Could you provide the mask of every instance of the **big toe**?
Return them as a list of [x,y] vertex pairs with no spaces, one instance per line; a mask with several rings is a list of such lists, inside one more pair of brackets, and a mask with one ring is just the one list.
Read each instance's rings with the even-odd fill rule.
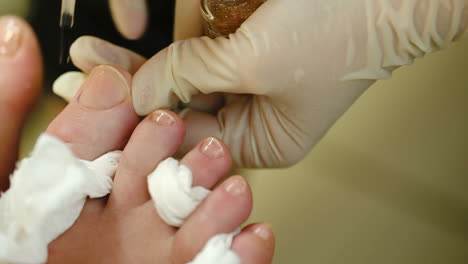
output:
[[64,110],[48,127],[47,132],[60,138],[64,141],[68,143],[73,152],[81,159],[92,160],[112,150],[123,149],[139,120],[134,110],[131,102],[129,89],[131,78],[129,74],[124,71],[111,66],[104,65],[95,68],[76,95]]
[[14,164],[17,159],[20,132],[26,117],[36,100],[40,92],[42,84],[42,61],[38,41],[31,27],[24,21],[18,17],[10,16],[5,16],[0,18],[0,120],[2,121],[0,127],[0,143],[2,147],[0,149],[0,190],[7,188],[8,182],[8,176],[14,168]]

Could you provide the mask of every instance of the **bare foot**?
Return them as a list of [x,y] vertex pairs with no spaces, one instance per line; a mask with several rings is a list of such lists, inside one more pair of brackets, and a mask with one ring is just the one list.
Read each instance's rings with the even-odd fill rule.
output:
[[[249,217],[252,207],[252,196],[249,186],[241,176],[233,176],[214,188],[215,184],[229,171],[231,164],[231,154],[224,144],[216,138],[208,138],[201,142],[180,161],[192,170],[195,185],[214,190],[190,216],[180,229],[171,227],[161,220],[148,193],[147,177],[161,161],[174,154],[182,142],[185,134],[185,128],[181,119],[174,113],[167,111],[157,111],[137,125],[138,119],[132,108],[129,92],[130,75],[109,66],[100,66],[93,70],[89,78],[75,97],[60,116],[50,125],[48,132],[69,143],[72,149],[79,158],[92,160],[109,151],[125,147],[119,167],[114,180],[113,190],[108,199],[92,200],[88,201],[78,220],[72,227],[49,246],[49,263],[171,263],[176,264],[189,262],[204,246],[209,239],[217,234],[231,232]],[[274,247],[274,236],[271,228],[265,224],[254,224],[243,229],[234,239],[232,248],[239,256],[244,264],[259,264],[272,262]]]
[[9,174],[13,171],[15,163],[18,157],[18,142],[25,119],[39,95],[42,83],[42,63],[39,46],[36,38],[32,30],[28,24],[19,18],[11,16],[0,17],[0,125],[0,191],[7,189],[8,185]]

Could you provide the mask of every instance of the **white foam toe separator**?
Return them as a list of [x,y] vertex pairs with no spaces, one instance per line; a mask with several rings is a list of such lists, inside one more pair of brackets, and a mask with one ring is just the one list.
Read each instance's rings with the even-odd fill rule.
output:
[[112,185],[112,178],[115,172],[121,155],[119,151],[108,153],[91,162],[78,159],[64,142],[50,135],[43,134],[39,139],[31,155],[19,163],[16,170],[11,177],[11,188],[0,197],[0,262],[19,263],[43,263],[47,261],[48,244],[71,227],[81,213],[87,197],[94,198],[103,197],[110,192]]
[[[210,191],[202,187],[192,187],[192,175],[190,170],[184,165],[180,165],[178,161],[172,158],[169,158],[160,163],[154,172],[148,176],[148,188],[158,213],[163,220],[171,226],[180,227],[186,219],[208,195]],[[201,252],[189,264],[240,264],[240,259],[235,252],[230,249],[233,238],[240,230],[234,232],[229,234],[219,234],[210,239]]]

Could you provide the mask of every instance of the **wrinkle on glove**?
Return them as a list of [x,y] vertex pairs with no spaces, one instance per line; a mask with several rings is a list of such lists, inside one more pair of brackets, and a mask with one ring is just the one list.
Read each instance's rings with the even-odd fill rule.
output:
[[[426,54],[445,48],[452,42],[462,37],[466,32],[460,30],[463,26],[463,17],[467,0],[401,0],[397,1],[381,0],[366,0],[366,11],[368,35],[367,44],[367,59],[365,65],[360,70],[344,75],[343,80],[377,79],[391,79],[393,68],[412,64],[415,58],[422,57]],[[350,50],[355,48],[348,45],[348,61],[352,61],[355,54]],[[398,6],[394,4],[400,2]]]
[[[186,219],[208,195],[210,191],[200,186],[192,187],[192,174],[188,167],[180,165],[178,161],[172,158],[168,158],[159,164],[155,171],[148,176],[148,184],[149,192],[152,198],[159,216],[169,225],[179,227],[183,224]],[[209,240],[202,251],[197,255],[193,261],[187,264],[240,264],[240,259],[235,252],[230,249],[234,235],[238,234],[238,230],[230,234],[220,234],[213,237]]]
[[119,151],[107,153],[94,161],[85,161],[77,158],[63,141],[44,133],[38,140],[31,155],[20,162],[16,170],[11,177],[11,188],[0,197],[0,260],[12,263],[45,263],[47,259],[48,244],[70,228],[79,216],[85,203],[87,197],[94,198],[103,197],[110,192],[112,185],[112,178],[116,170],[121,155]]

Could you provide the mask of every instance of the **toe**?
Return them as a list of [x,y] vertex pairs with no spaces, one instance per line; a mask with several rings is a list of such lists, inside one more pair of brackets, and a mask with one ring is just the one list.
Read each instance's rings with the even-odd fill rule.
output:
[[113,191],[109,201],[109,205],[122,210],[140,205],[146,202],[150,199],[147,188],[147,177],[156,167],[163,160],[173,155],[183,140],[185,133],[185,128],[182,120],[174,113],[163,110],[158,110],[150,115],[137,126],[124,150],[116,176]]
[[8,176],[14,168],[14,164],[17,158],[18,148],[18,142],[21,128],[28,113],[31,109],[37,98],[40,92],[42,83],[42,68],[40,50],[37,40],[32,30],[27,23],[19,18],[10,16],[0,17],[0,120],[2,120],[0,127],[0,142],[1,146],[0,151],[0,190],[7,188]]
[[[88,160],[94,160],[100,156],[112,150],[123,149],[131,133],[137,125],[139,119],[133,109],[129,93],[130,75],[124,71],[108,66],[100,66],[95,68],[70,103],[48,127],[47,132],[67,142],[77,157]],[[90,225],[90,218],[94,221],[104,207],[104,199],[92,199],[87,202],[77,222],[51,246],[51,252],[68,253],[60,247],[70,245],[64,242],[70,237],[76,236],[82,237],[90,234],[83,231],[83,227]],[[84,243],[78,243],[77,249],[81,247]],[[79,239],[76,241],[85,241]]]
[[105,153],[114,150],[123,148],[128,140],[139,119],[134,110],[131,102],[129,90],[130,84],[130,75],[122,70],[109,66],[99,66],[94,69],[75,97],[59,116],[52,122],[47,130],[47,132],[60,138],[69,144],[74,153],[82,159],[93,160]]
[[240,176],[233,176],[225,181],[210,194],[187,220],[176,234],[173,246],[173,255],[175,259],[175,263],[186,263],[195,257],[196,254],[202,250],[204,246],[211,237],[221,233],[229,233],[233,231],[245,221],[247,220],[252,208],[252,196],[250,188],[244,179]]
[[241,233],[236,236],[233,241],[232,248],[239,256],[241,259],[241,263],[246,264],[267,264],[272,263],[273,258],[274,254],[275,244],[275,240],[273,230],[270,225],[266,224],[252,224],[243,229]]
[[202,186],[210,190],[222,177],[228,173],[231,167],[231,155],[229,150],[222,141],[214,137],[209,137],[202,141],[181,160],[181,164],[185,165],[191,170],[193,177],[193,186]]

